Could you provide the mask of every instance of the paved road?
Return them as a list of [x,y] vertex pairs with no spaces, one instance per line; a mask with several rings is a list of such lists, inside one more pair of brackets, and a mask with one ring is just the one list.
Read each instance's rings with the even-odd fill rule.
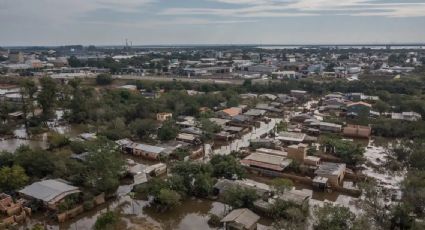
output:
[[145,76],[125,75],[114,75],[113,77],[118,79],[125,80],[143,80],[158,81],[162,81],[169,82],[175,80],[184,82],[205,83],[227,84],[234,84],[241,85],[243,82],[243,80],[235,79],[222,79],[208,78],[210,79],[204,78],[196,78],[178,77],[174,77],[154,76]]

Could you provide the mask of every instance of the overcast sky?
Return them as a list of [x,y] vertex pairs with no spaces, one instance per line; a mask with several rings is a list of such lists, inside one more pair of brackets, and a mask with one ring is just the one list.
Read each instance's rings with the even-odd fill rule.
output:
[[0,0],[0,46],[23,45],[67,45],[71,44],[118,45],[124,44],[126,37],[136,45],[171,44],[322,44],[349,43],[386,43],[425,42],[425,0]]

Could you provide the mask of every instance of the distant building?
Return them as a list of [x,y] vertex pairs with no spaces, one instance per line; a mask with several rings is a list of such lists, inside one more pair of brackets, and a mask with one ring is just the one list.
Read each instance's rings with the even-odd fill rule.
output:
[[296,98],[301,99],[305,98],[307,95],[307,91],[299,90],[291,90],[290,93],[290,95]]
[[369,138],[371,135],[371,129],[369,126],[351,125],[346,125],[348,126],[344,127],[343,132],[344,136],[358,138]]
[[172,113],[162,112],[164,113],[157,113],[156,118],[157,116],[157,120],[163,122],[172,118]]
[[9,55],[9,61],[12,63],[23,63],[24,61],[24,56],[22,52],[10,52]]
[[391,115],[391,119],[398,120],[413,121],[417,121],[422,120],[422,118],[421,114],[414,112],[403,112],[401,113],[392,113]]

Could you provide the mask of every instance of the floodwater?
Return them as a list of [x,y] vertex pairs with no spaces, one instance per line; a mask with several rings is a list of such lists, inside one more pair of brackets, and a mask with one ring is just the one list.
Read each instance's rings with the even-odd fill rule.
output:
[[[56,230],[60,229],[81,230],[90,230],[96,221],[97,217],[101,214],[109,210],[114,210],[120,213],[122,229],[144,229],[148,230],[153,229],[176,230],[201,230],[216,229],[210,227],[207,223],[210,214],[221,215],[225,212],[225,206],[223,203],[209,200],[191,198],[186,200],[180,205],[174,209],[166,212],[161,213],[157,212],[154,208],[150,207],[148,201],[133,199],[128,195],[114,201],[110,202],[91,211],[82,214],[76,218],[63,224],[47,224],[48,229]],[[259,223],[265,226],[271,226],[271,220],[262,218]],[[33,218],[30,225],[37,223],[37,219]]]
[[[29,138],[23,125],[14,130],[13,138],[3,138],[5,139],[0,138],[0,151],[16,152],[14,151],[22,145],[26,145],[32,148],[40,148],[44,149],[48,148],[48,144],[47,139],[48,133],[44,133],[33,136]],[[66,125],[60,124],[64,113],[62,110],[56,110],[56,118],[52,121],[46,123],[51,131],[49,132],[55,132],[66,135],[69,137],[74,137],[78,136],[81,132],[81,128],[75,125]]]

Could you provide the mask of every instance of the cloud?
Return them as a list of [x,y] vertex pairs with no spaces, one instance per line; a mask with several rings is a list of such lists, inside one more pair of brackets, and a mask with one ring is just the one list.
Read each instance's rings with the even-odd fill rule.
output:
[[374,0],[209,0],[219,3],[223,3],[230,4],[231,7],[213,8],[205,8],[185,7],[169,8],[162,11],[161,14],[168,15],[207,15],[227,17],[251,17],[255,18],[268,17],[287,17],[329,15],[364,16],[399,17],[425,17],[425,3],[409,2],[399,0],[399,2],[386,2]]

